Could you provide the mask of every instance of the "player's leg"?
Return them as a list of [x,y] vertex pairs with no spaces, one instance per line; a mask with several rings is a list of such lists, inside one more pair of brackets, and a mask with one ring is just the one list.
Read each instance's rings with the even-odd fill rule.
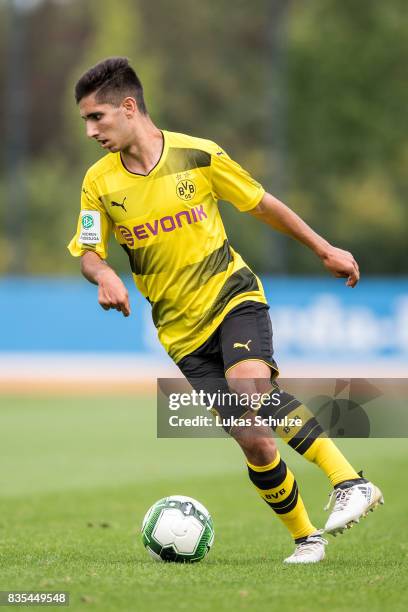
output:
[[[269,427],[265,436],[251,436],[248,428],[233,428],[233,436],[240,444],[248,460],[248,469],[251,480],[263,498],[287,527],[297,542],[295,554],[287,562],[316,562],[324,557],[324,540],[315,541],[316,529],[310,522],[300,496],[293,476],[279,456]],[[229,387],[224,375],[224,366],[220,343],[219,329],[198,349],[178,362],[179,368],[195,389],[216,392],[220,390],[229,391]],[[239,418],[246,410],[237,405],[219,407],[221,417],[227,420],[233,416]],[[267,495],[271,495],[269,500]]]
[[[285,418],[300,418],[302,425],[298,427],[277,426],[273,429],[282,439],[286,443],[303,457],[318,466],[328,477],[333,487],[337,486],[346,481],[364,482],[331,439],[327,437],[313,414],[306,405],[297,400],[294,396],[279,388],[279,381],[274,380],[271,392],[279,390],[280,398],[280,404],[273,412],[273,417],[281,420]],[[269,386],[265,379],[264,384],[265,390]]]
[[308,460],[321,468],[328,477],[334,489],[330,495],[329,503],[325,509],[329,510],[331,501],[334,500],[333,508],[325,526],[325,531],[334,535],[343,532],[345,528],[349,528],[380,504],[384,503],[383,497],[379,488],[356,472],[332,440],[326,436],[314,416],[306,406],[287,393],[280,392],[281,403],[274,415],[277,418],[300,416],[303,425],[299,428],[276,427],[275,430],[287,444]]
[[[284,561],[287,563],[314,563],[320,561],[324,558],[324,549],[326,542],[310,521],[293,474],[281,458],[271,431],[269,427],[254,424],[255,416],[251,410],[242,413],[242,409],[238,413],[245,421],[245,425],[232,427],[229,432],[241,447],[247,459],[249,478],[254,485],[261,497],[276,514],[288,530],[296,544],[295,552]],[[238,395],[252,396],[257,393],[256,380],[249,380],[246,369],[247,362],[232,368],[227,379],[230,390]],[[260,369],[267,367],[263,362],[257,362]],[[252,369],[256,362],[251,362]]]
[[[290,428],[278,427],[274,430],[285,442],[305,458],[322,469],[334,487],[346,481],[356,480],[356,484],[361,481],[360,476],[343,455],[331,439],[323,436],[323,432],[315,417],[308,408],[289,393],[281,392],[281,399],[280,404],[276,409],[272,407],[263,411],[265,415],[271,414],[275,418],[293,417],[298,416],[302,419],[302,428]],[[264,376],[261,389],[263,393],[271,392],[279,386],[275,381],[273,389],[270,382],[271,376],[274,380],[278,374],[278,369],[273,357],[272,326],[267,308],[252,302],[247,302],[238,309],[234,309],[226,318],[221,329],[224,363],[227,372],[237,361],[248,361],[249,367],[251,359],[257,358],[269,365],[270,369],[262,371]],[[250,338],[251,342],[248,351],[243,348]]]
[[[309,409],[290,394],[281,391],[280,405],[274,410],[272,406],[261,410],[264,414],[279,418],[301,416],[302,426],[298,428],[274,428],[285,442],[305,458],[320,468],[326,475],[335,489],[330,498],[335,497],[334,506],[325,527],[326,532],[335,534],[358,521],[361,516],[365,516],[369,510],[373,509],[384,500],[381,491],[372,483],[361,477],[344,456],[332,440],[325,435],[313,414]],[[221,326],[221,340],[223,351],[224,366],[227,374],[234,365],[241,361],[247,364],[246,374],[250,377],[259,377],[259,391],[264,394],[276,390],[276,381],[271,387],[270,378],[275,379],[279,371],[273,358],[272,327],[267,309],[253,302],[247,302],[230,312]],[[270,370],[257,370],[256,364],[251,370],[251,366],[256,358],[268,365]]]

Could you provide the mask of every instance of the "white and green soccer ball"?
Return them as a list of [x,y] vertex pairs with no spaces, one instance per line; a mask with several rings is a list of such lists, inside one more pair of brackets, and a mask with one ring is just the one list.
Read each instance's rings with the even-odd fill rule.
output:
[[147,511],[142,524],[142,538],[144,546],[154,559],[160,561],[185,562],[197,562],[204,558],[212,546],[214,539],[214,531],[212,519],[206,508],[198,501],[189,497],[177,495],[167,497],[159,500]]

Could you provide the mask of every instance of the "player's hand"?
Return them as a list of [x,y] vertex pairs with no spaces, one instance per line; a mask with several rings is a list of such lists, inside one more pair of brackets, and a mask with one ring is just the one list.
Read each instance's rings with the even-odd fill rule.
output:
[[120,312],[127,318],[130,314],[130,306],[128,292],[123,282],[112,269],[109,268],[98,276],[98,299],[99,303],[105,310],[114,309]]
[[330,245],[322,256],[323,265],[335,276],[339,278],[342,277],[347,278],[346,285],[354,288],[360,279],[360,274],[358,265],[353,256],[350,252],[341,249]]

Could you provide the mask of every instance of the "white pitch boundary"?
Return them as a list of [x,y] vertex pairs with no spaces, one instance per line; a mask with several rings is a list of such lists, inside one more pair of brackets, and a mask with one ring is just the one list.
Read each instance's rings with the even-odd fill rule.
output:
[[[158,378],[173,378],[182,376],[179,369],[169,360],[149,355],[130,353],[0,353],[0,386],[12,384],[37,383],[64,384],[68,383],[121,384],[153,383]],[[288,378],[406,378],[408,373],[408,365],[405,361],[388,359],[362,362],[313,362],[289,360],[280,365],[280,376]]]

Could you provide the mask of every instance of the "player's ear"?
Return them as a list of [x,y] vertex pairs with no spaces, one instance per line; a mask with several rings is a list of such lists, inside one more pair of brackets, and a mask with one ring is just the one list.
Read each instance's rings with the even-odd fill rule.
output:
[[122,101],[122,105],[125,111],[126,116],[129,118],[133,117],[133,116],[137,110],[137,105],[136,100],[132,97],[128,96]]

